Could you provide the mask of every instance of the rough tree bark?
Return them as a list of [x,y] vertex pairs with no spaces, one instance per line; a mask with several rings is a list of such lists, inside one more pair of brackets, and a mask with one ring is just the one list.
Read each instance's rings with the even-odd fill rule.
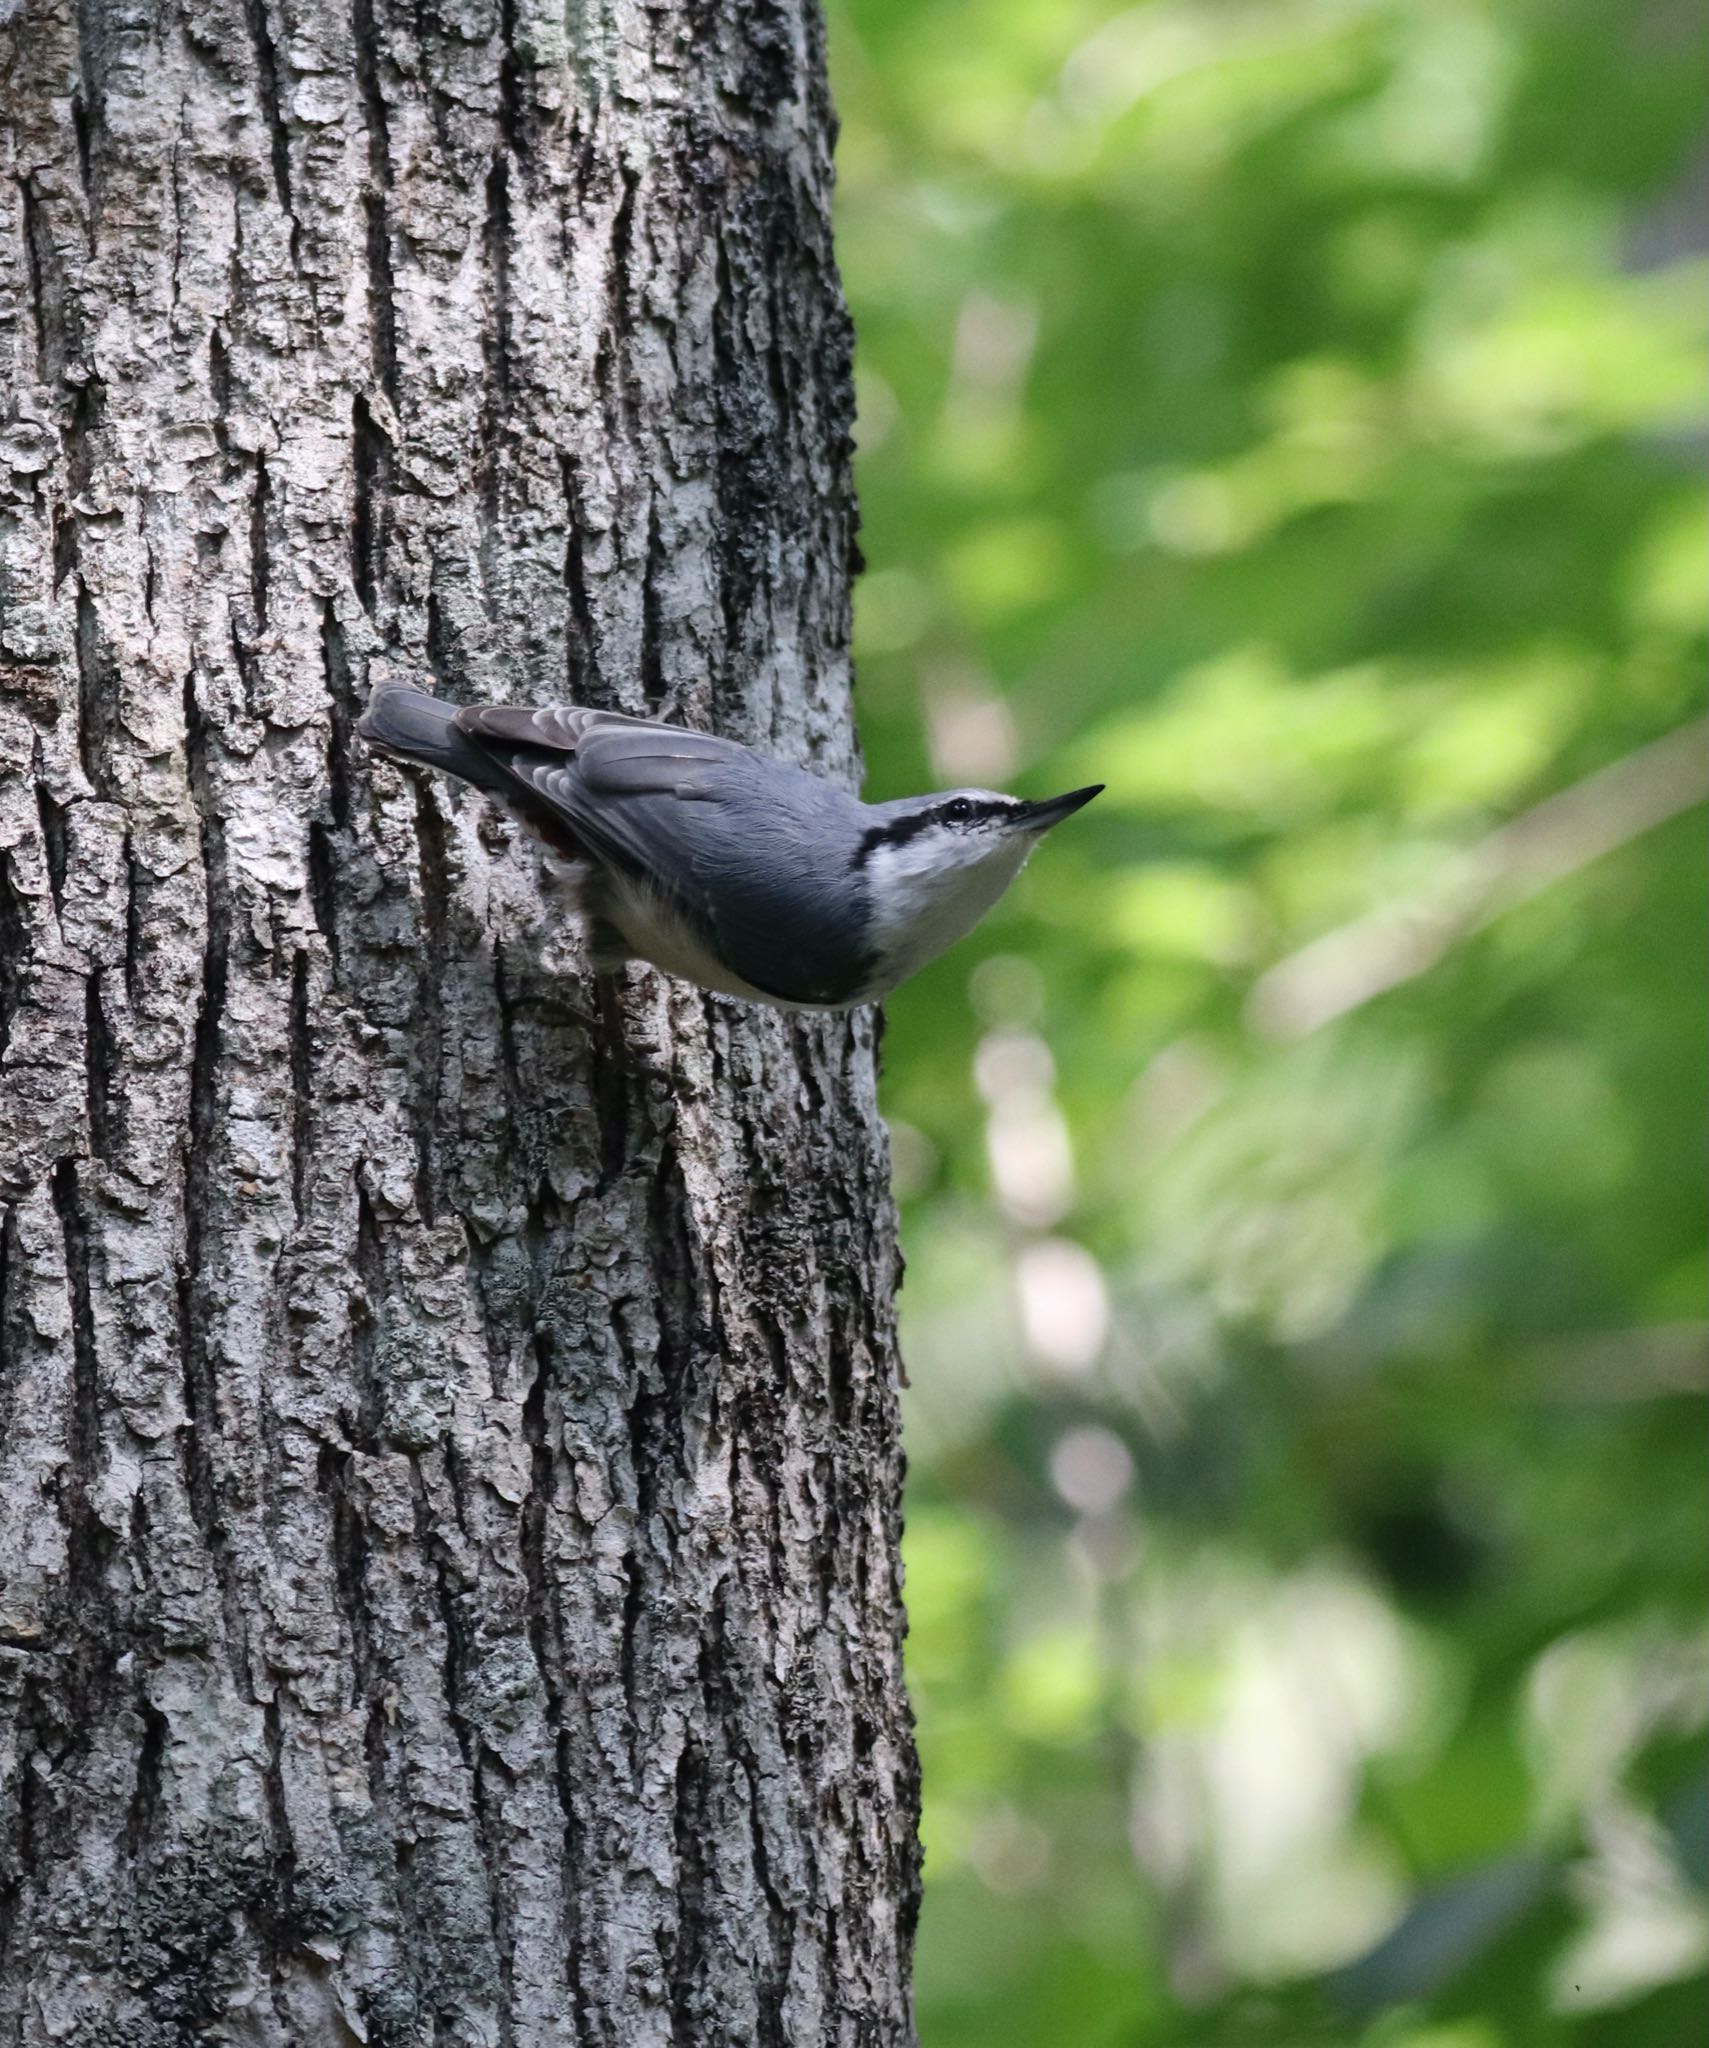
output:
[[89,2044],[894,2044],[908,2041],[915,1772],[900,1678],[893,1224],[874,1096],[875,1019],[792,1020],[701,997],[639,969],[602,997],[523,845],[475,799],[367,760],[350,727],[382,659],[461,699],[565,699],[665,711],[853,778],[848,659],[850,336],[830,253],[831,118],[814,0],[35,0],[31,0],[0,29],[0,1893],[0,2042]]

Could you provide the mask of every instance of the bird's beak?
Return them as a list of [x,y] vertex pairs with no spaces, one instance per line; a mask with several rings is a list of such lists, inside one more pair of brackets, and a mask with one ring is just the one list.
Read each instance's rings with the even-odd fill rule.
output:
[[1105,785],[1090,785],[1057,797],[1026,804],[1017,821],[1019,829],[1036,833],[1043,832],[1079,810],[1101,793]]

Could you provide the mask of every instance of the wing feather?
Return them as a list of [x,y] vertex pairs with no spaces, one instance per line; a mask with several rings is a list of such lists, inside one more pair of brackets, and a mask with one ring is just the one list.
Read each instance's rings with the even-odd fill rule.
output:
[[717,957],[753,987],[787,1002],[834,1004],[854,999],[871,971],[863,898],[849,884],[847,850],[859,845],[865,814],[854,798],[800,769],[762,761],[743,745],[709,734],[582,707],[481,706],[458,712],[457,729],[516,784],[529,801],[564,822],[593,855],[666,901]]
[[648,723],[627,718],[619,714],[578,706],[554,706],[483,705],[465,707],[457,713],[457,726],[469,738],[498,748],[521,746],[552,752],[572,754],[578,750],[588,729],[597,722]]

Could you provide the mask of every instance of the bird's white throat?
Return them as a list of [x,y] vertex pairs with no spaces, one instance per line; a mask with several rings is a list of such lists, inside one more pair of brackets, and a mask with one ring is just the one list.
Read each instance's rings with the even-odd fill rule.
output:
[[879,961],[880,981],[874,995],[894,986],[967,933],[1003,895],[1034,849],[1036,838],[1028,832],[1010,832],[994,840],[970,841],[967,834],[940,829],[923,831],[897,844],[875,846],[867,862],[867,879],[872,916],[872,942]]

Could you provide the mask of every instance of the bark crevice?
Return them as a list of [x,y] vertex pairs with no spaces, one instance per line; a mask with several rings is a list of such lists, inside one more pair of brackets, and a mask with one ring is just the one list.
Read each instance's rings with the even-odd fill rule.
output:
[[295,266],[298,256],[300,228],[293,202],[289,139],[281,101],[280,67],[277,49],[268,20],[267,0],[244,0],[248,29],[255,53],[258,102],[268,138],[268,158],[277,203],[290,225],[292,261]]

